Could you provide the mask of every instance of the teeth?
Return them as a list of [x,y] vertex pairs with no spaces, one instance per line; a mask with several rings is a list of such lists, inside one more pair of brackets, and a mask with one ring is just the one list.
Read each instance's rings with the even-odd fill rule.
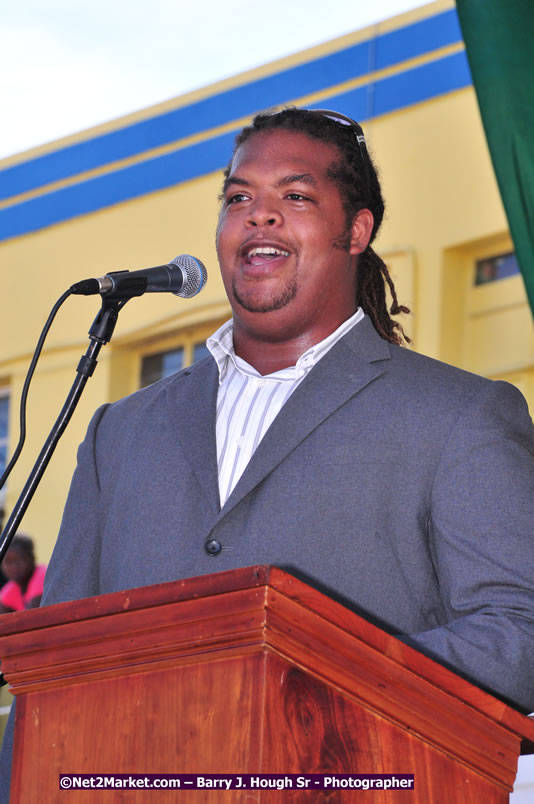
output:
[[289,256],[289,252],[271,247],[259,247],[255,248],[248,252],[248,258],[253,257],[257,255],[280,256]]

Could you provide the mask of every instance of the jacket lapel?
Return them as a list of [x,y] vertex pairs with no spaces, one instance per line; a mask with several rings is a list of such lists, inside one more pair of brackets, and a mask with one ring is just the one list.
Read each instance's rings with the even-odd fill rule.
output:
[[216,409],[218,385],[218,371],[215,361],[210,358],[198,362],[178,375],[175,380],[178,385],[170,382],[167,393],[170,421],[178,421],[179,426],[172,429],[172,437],[179,441],[183,452],[199,482],[205,496],[204,504],[208,515],[216,516],[220,509],[217,466],[216,437]]

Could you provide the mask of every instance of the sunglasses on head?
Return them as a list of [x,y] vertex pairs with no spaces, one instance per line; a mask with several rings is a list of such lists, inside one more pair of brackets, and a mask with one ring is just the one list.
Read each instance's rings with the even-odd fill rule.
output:
[[308,109],[306,110],[321,115],[341,125],[350,127],[353,131],[359,144],[365,144],[365,136],[361,127],[354,119],[335,111],[324,109]]
[[351,128],[357,141],[364,170],[365,180],[368,181],[368,166],[369,156],[367,150],[365,136],[361,127],[355,120],[339,112],[326,109],[316,109],[315,108],[305,110],[311,112],[318,114],[331,120],[339,125]]

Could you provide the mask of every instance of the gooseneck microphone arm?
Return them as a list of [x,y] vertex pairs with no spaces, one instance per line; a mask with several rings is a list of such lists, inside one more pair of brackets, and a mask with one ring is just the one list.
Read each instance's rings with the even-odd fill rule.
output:
[[121,309],[131,298],[150,292],[164,292],[168,291],[184,298],[191,298],[203,288],[207,279],[207,272],[202,262],[189,255],[180,255],[167,265],[134,272],[123,271],[111,273],[99,279],[88,279],[71,286],[70,293],[84,295],[101,294],[102,306],[89,331],[90,343],[85,354],[81,358],[76,370],[77,374],[61,411],[38,457],[0,537],[0,564],[3,559],[38,486],[58,443],[72,416],[87,382],[96,368],[98,355],[102,346],[110,341]]

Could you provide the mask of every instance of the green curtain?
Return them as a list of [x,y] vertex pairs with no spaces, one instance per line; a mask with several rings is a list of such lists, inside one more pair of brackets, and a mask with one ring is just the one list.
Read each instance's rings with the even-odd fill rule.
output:
[[534,314],[534,0],[455,0],[469,63],[493,164],[531,309]]

